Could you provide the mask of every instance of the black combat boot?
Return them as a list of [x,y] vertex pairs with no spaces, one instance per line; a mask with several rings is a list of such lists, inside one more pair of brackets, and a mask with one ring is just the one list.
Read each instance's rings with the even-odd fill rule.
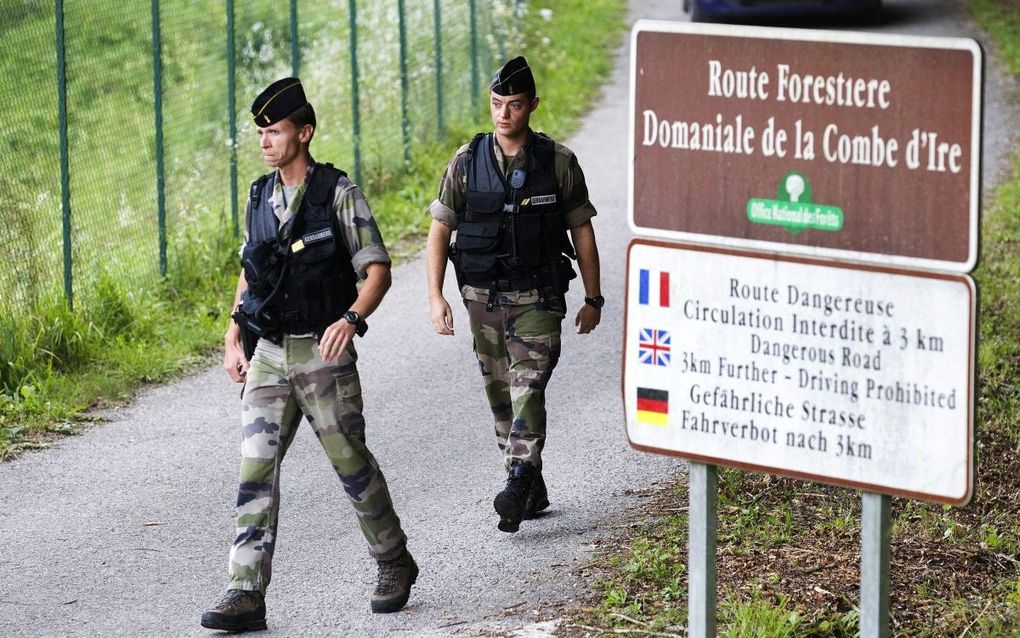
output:
[[378,583],[371,600],[371,608],[374,613],[390,613],[398,611],[404,607],[408,600],[412,584],[414,584],[419,573],[419,569],[410,553],[405,548],[402,554],[395,559],[378,561]]
[[500,518],[497,529],[507,532],[517,532],[525,511],[525,506],[531,491],[534,469],[530,464],[516,459],[511,465],[505,488],[495,496],[493,505]]
[[201,625],[206,628],[221,630],[229,632],[240,632],[260,630],[266,630],[264,595],[259,591],[249,591],[237,589],[228,589],[221,601],[212,609],[202,614]]
[[534,477],[531,489],[525,504],[523,520],[530,520],[536,518],[540,512],[548,508],[550,504],[548,499],[548,495],[546,486],[540,470],[534,472]]

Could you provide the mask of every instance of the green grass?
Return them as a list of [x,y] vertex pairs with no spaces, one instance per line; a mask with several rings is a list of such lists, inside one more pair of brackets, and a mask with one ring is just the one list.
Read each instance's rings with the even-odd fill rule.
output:
[[[625,3],[620,0],[559,0],[548,2],[523,4],[527,43],[522,46],[508,46],[506,56],[524,54],[533,68],[542,105],[532,118],[532,126],[560,140],[575,131],[601,88],[592,78],[606,77],[612,66],[611,50],[618,42],[624,28]],[[413,237],[427,230],[430,218],[422,212],[437,194],[439,177],[457,149],[477,132],[491,129],[487,107],[487,83],[482,82],[482,94],[475,103],[475,119],[461,126],[448,129],[446,139],[418,153],[407,173],[425,177],[408,181],[372,199],[374,208],[387,212],[392,229],[385,237]],[[547,20],[539,11],[539,6],[552,12]]]
[[975,19],[983,29],[994,37],[997,51],[1011,74],[1020,76],[1020,39],[1016,38],[1020,30],[1020,8],[1014,0],[967,0],[967,5]]
[[220,341],[227,321],[222,312],[229,304],[224,293],[236,283],[236,271],[231,260],[216,255],[227,255],[226,243],[214,247],[194,238],[177,252],[182,261],[164,281],[142,295],[131,295],[108,274],[98,275],[92,303],[83,311],[71,312],[60,296],[47,300],[30,316],[0,319],[4,334],[0,380],[9,390],[0,393],[0,460],[26,449],[45,447],[55,435],[77,431],[77,425],[91,420],[86,411],[91,407],[127,399],[140,384],[161,381],[201,363],[212,363],[215,358],[214,346]]
[[789,602],[781,596],[775,603],[756,596],[750,601],[742,604],[730,598],[724,599],[721,606],[725,611],[722,621],[724,629],[718,635],[728,638],[794,638],[803,622],[803,618],[798,612],[788,609]]
[[[946,636],[1020,637],[1020,373],[1020,177],[1020,153],[1014,160],[1012,178],[987,195],[983,213],[981,261],[974,275],[980,289],[976,480],[974,500],[963,509],[901,499],[893,499],[892,564],[892,635],[938,638]],[[860,496],[855,491],[721,468],[718,524],[719,636],[849,637],[858,635]],[[640,516],[643,524],[600,554],[590,569],[597,581],[591,601],[571,614],[565,635],[605,635],[638,631],[680,636],[686,633],[686,600],[675,595],[687,584],[664,561],[667,556],[679,570],[687,560],[686,517],[673,514],[687,503],[686,479],[657,495]],[[1009,71],[1020,77],[1020,7],[1015,0],[967,0],[976,21],[992,35]]]
[[[168,275],[158,277],[149,7],[110,2],[67,5],[69,96],[75,308],[69,312],[63,296],[62,250],[52,4],[13,0],[0,9],[0,104],[9,115],[0,131],[0,192],[12,213],[0,227],[0,244],[15,272],[0,280],[0,460],[40,446],[90,420],[88,409],[127,399],[143,384],[164,381],[194,367],[217,362],[238,270],[230,213],[226,103],[225,18],[219,1],[164,0],[162,14],[167,181]],[[403,162],[396,32],[388,3],[359,3],[359,64],[361,68],[362,182],[388,245],[399,259],[419,252],[429,220],[426,210],[449,159],[475,132],[488,129],[487,81],[502,55],[526,54],[534,67],[543,104],[533,120],[536,127],[561,138],[576,129],[599,88],[592,80],[611,68],[610,52],[623,35],[623,0],[551,0],[541,3],[498,0],[479,12],[479,95],[471,96],[467,3],[443,1],[444,131],[437,128],[431,1],[408,1],[410,65],[411,161]],[[319,125],[312,153],[354,173],[346,2],[334,0],[326,5],[300,0],[302,78],[318,112]],[[269,81],[290,73],[287,4],[262,1],[236,3],[239,191],[243,199],[248,181],[263,172],[247,110],[252,95]]]

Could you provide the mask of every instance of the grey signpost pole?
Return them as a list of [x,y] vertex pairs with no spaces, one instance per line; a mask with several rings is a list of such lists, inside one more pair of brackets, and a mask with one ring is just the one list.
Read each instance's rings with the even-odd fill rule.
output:
[[716,539],[718,478],[716,466],[690,461],[689,466],[689,513],[688,606],[688,635],[693,638],[713,638],[716,634]]
[[865,492],[862,496],[861,567],[860,634],[863,638],[887,638],[889,634],[890,538],[891,521],[889,496]]

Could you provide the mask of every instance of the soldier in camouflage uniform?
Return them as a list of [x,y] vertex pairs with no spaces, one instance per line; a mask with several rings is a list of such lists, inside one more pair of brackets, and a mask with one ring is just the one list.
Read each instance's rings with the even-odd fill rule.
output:
[[[343,172],[313,160],[307,150],[316,126],[314,113],[296,77],[273,82],[254,102],[252,109],[264,159],[276,171],[254,182],[245,213],[245,242],[242,252],[243,267],[236,293],[234,318],[225,336],[224,367],[233,381],[243,382],[241,459],[235,538],[230,554],[228,591],[218,605],[202,615],[202,626],[234,632],[266,628],[264,596],[269,583],[279,507],[281,464],[302,417],[306,417],[331,462],[354,509],[372,555],[378,561],[379,579],[370,603],[373,612],[394,612],[404,607],[418,572],[379,466],[366,444],[362,397],[353,337],[367,329],[364,319],[378,306],[390,284],[390,259],[365,197]],[[253,352],[243,338],[259,336]],[[360,292],[354,284],[364,279]]]
[[[457,151],[442,179],[438,198],[429,206],[432,219],[426,250],[431,319],[437,334],[453,335],[453,315],[442,291],[448,257],[453,261],[469,321],[485,393],[495,419],[495,434],[508,474],[505,488],[493,499],[500,531],[517,532],[521,520],[533,518],[549,504],[542,472],[542,452],[546,435],[545,391],[560,354],[561,323],[566,313],[564,294],[574,273],[569,258],[576,256],[586,297],[574,320],[579,333],[590,333],[600,322],[602,303],[598,252],[591,220],[597,213],[589,200],[583,173],[570,149],[529,128],[529,117],[539,104],[532,72],[524,57],[516,57],[497,71],[490,86],[490,109],[495,132],[480,135]],[[458,232],[454,245],[449,243],[454,230]]]

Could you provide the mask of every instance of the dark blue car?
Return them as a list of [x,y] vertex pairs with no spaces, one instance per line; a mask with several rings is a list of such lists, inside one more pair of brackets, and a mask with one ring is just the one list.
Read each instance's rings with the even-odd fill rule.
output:
[[690,13],[692,21],[717,21],[772,20],[788,18],[807,17],[845,16],[858,20],[876,20],[881,10],[881,0],[684,0],[684,9]]

